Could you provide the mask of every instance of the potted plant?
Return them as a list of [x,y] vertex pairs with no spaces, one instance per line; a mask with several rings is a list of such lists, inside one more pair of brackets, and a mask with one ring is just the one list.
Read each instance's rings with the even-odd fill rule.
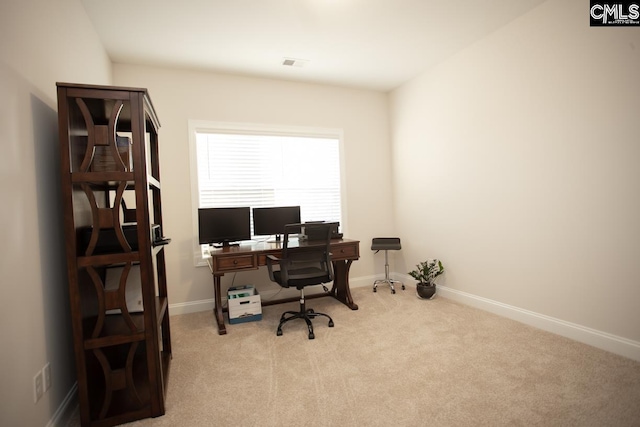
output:
[[429,299],[433,298],[436,292],[435,278],[442,274],[444,270],[443,266],[440,260],[436,259],[429,259],[416,265],[416,269],[407,273],[419,282],[416,286],[417,293],[420,298]]

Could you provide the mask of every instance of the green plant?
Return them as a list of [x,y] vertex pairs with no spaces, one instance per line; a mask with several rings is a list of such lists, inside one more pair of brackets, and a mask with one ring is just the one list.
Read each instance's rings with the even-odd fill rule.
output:
[[436,277],[440,276],[444,271],[443,265],[440,260],[436,259],[428,259],[427,261],[421,262],[416,266],[416,270],[410,271],[408,274],[419,282],[427,284],[432,285]]

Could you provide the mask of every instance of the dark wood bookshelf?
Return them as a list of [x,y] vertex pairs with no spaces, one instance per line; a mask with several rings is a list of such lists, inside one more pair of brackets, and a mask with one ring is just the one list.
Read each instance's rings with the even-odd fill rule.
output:
[[[161,416],[165,411],[165,399],[171,355],[171,343],[165,260],[168,239],[157,240],[153,230],[162,230],[162,217],[158,149],[158,131],[160,124],[146,89],[62,83],[57,83],[62,192],[71,313],[76,361],[81,424],[85,426],[112,426],[144,418]],[[142,307],[129,311],[125,291],[132,283],[139,284]],[[107,287],[108,277],[115,277]],[[108,235],[109,246],[103,243]]]

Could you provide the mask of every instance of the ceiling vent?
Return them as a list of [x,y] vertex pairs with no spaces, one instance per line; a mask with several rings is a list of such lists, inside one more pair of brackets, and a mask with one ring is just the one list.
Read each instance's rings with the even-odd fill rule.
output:
[[293,58],[288,58],[284,57],[282,61],[282,65],[286,66],[295,67],[304,67],[308,61],[308,60]]

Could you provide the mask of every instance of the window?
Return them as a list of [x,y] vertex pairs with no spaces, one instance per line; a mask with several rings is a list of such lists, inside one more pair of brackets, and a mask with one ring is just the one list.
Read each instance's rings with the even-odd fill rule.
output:
[[301,206],[301,221],[321,220],[341,221],[342,214],[341,179],[341,131],[329,130],[280,128],[240,125],[232,125],[190,121],[194,226],[194,249],[198,255],[195,262],[200,263],[202,250],[197,243],[198,226],[197,219],[197,209],[203,207],[239,207]]

